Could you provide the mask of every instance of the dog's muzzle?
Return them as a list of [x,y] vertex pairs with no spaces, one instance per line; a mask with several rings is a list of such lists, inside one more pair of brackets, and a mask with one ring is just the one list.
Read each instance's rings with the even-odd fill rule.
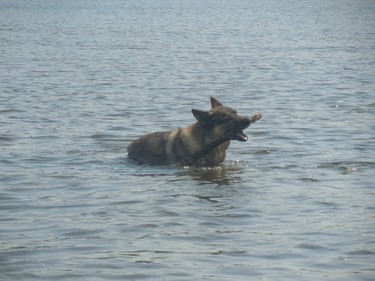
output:
[[231,132],[232,136],[232,140],[236,140],[241,142],[245,142],[248,140],[248,136],[243,132],[243,130],[250,126],[253,122],[254,123],[259,120],[262,116],[260,113],[256,114],[250,118],[248,118],[246,117],[241,119],[238,125],[239,130],[234,130]]

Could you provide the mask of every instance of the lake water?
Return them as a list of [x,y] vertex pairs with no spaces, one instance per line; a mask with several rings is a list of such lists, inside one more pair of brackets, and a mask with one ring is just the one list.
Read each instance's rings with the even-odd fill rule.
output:
[[[91,1],[87,0],[45,1],[0,0],[0,280],[342,280],[375,280],[375,262],[375,0],[264,1],[224,0]],[[261,111],[263,118],[246,130],[250,140],[246,143],[232,142],[224,164],[212,168],[152,167],[136,165],[127,160],[126,146],[137,137],[150,132],[183,127],[195,122],[190,109],[208,109],[211,96],[249,116]]]

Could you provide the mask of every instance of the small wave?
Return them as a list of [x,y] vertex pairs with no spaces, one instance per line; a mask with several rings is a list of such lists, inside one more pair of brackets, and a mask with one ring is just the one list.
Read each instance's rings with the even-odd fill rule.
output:
[[328,248],[318,245],[314,244],[306,243],[302,243],[296,246],[296,248],[299,248],[313,250],[319,250],[328,249]]
[[375,166],[375,162],[362,162],[364,161],[356,162],[342,162],[338,161],[340,162],[331,162],[319,164],[317,167],[319,169],[333,169],[337,170],[342,173],[340,174],[347,175],[351,175],[357,173],[359,170],[367,168],[374,168]]
[[306,177],[302,177],[298,179],[301,180],[303,182],[320,182],[320,180],[315,178]]
[[364,250],[359,250],[347,252],[348,255],[375,255],[375,252],[373,251],[362,249]]

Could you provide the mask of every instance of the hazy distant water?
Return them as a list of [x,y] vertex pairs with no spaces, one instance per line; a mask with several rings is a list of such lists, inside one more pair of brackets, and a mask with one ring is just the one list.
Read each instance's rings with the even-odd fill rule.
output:
[[[41,1],[1,0],[0,8],[0,280],[373,280],[375,275],[375,153],[375,2],[371,0],[345,1],[178,1]],[[138,136],[149,132],[185,126],[195,121],[190,108],[209,109],[209,96],[214,96],[226,104],[249,116],[261,111],[263,118],[247,130],[250,140],[246,143],[232,142],[225,164],[218,167],[197,169],[137,166],[126,160],[126,145]]]

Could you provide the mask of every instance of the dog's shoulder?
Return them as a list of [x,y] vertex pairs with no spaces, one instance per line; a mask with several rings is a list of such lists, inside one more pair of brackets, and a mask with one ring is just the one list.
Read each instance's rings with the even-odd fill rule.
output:
[[165,149],[167,141],[166,137],[169,132],[154,132],[141,137],[138,139],[130,143],[127,148],[129,158],[135,159],[141,162],[148,163],[155,165],[160,165],[167,162],[167,156],[165,152]]
[[167,133],[165,137],[166,141],[166,148],[165,146],[167,156],[169,163],[169,164],[176,163],[181,161],[188,156],[189,156],[189,146],[184,140],[183,136],[186,129],[187,128],[178,128],[174,130]]

